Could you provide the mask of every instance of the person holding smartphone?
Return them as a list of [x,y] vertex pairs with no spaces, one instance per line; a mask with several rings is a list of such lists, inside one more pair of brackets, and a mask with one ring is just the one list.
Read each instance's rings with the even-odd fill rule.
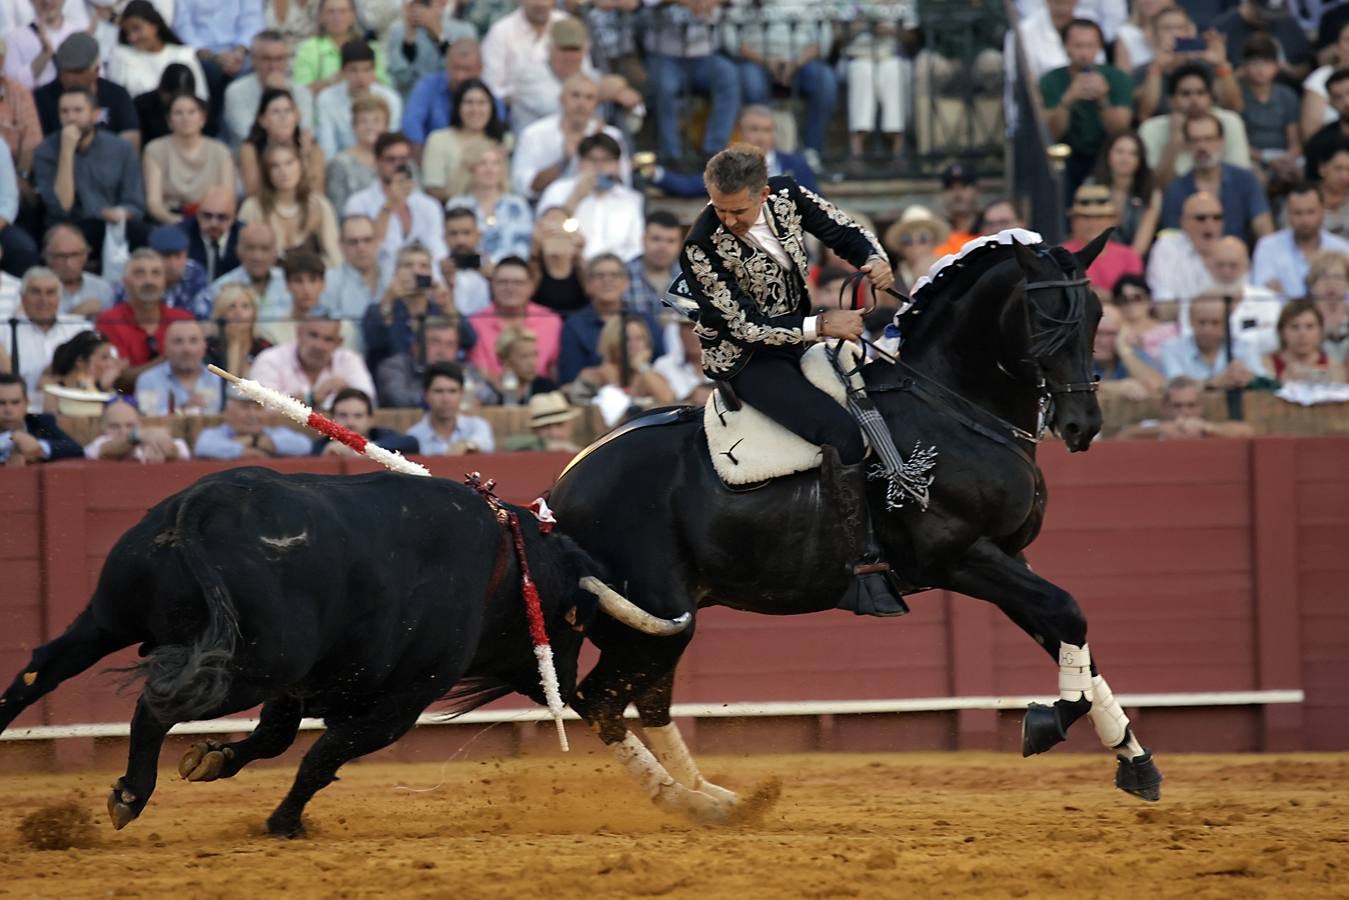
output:
[[399,251],[392,280],[378,304],[367,309],[362,321],[366,361],[369,369],[374,372],[382,361],[393,354],[408,353],[420,338],[427,318],[440,317],[453,308],[452,289],[433,283],[431,255],[425,247],[415,243],[404,247]]

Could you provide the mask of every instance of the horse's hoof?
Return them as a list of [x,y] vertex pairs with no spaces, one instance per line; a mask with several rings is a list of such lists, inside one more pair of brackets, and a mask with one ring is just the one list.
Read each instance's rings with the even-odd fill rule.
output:
[[1066,739],[1066,735],[1061,725],[1056,708],[1037,703],[1031,703],[1028,707],[1022,723],[1022,748],[1023,758],[1042,753]]
[[1163,776],[1153,760],[1152,752],[1145,748],[1143,755],[1130,760],[1119,758],[1115,781],[1117,788],[1145,800],[1153,802],[1160,800],[1160,787],[1163,780]]
[[135,801],[135,795],[123,787],[120,779],[111,791],[107,803],[108,812],[115,830],[120,831],[137,818],[139,814]]
[[293,820],[287,817],[274,814],[267,819],[266,825],[268,834],[274,837],[288,839],[302,838],[306,836],[306,831],[302,822],[298,817]]

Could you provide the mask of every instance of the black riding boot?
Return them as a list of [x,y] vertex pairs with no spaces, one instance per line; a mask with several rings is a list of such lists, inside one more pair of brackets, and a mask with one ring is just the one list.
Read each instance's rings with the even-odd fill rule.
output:
[[874,535],[865,490],[865,463],[843,466],[834,447],[826,445],[821,448],[823,456],[822,471],[826,493],[837,505],[840,522],[847,532],[849,548],[849,567],[853,578],[836,608],[851,610],[856,614],[886,617],[903,615],[909,612],[899,589],[899,582],[885,562],[881,561],[879,548]]

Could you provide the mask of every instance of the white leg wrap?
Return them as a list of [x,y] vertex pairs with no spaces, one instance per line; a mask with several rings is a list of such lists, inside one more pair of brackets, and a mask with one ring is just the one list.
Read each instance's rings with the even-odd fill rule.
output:
[[1098,675],[1092,678],[1093,694],[1092,706],[1088,715],[1101,741],[1107,748],[1116,750],[1121,756],[1129,760],[1145,752],[1129,728],[1129,720],[1104,679]]
[[655,756],[678,782],[690,788],[707,794],[723,802],[733,805],[738,802],[738,796],[733,792],[707,781],[701,774],[675,723],[671,723],[665,726],[649,727],[644,729]]
[[629,732],[621,742],[612,745],[615,758],[638,782],[651,798],[657,807],[667,812],[681,814],[698,823],[714,823],[727,821],[733,807],[705,793],[687,788],[676,782],[635,735]]
[[1090,702],[1092,698],[1093,681],[1091,674],[1091,662],[1089,646],[1085,643],[1080,647],[1061,641],[1059,653],[1060,672],[1059,677],[1060,698],[1066,701],[1074,702],[1084,699]]

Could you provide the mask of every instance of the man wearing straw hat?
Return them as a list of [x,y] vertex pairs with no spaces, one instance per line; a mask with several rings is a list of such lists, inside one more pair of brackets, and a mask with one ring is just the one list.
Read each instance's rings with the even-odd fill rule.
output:
[[528,401],[529,422],[531,434],[512,437],[505,442],[505,449],[512,451],[537,451],[578,452],[580,448],[573,441],[574,421],[581,413],[580,409],[571,405],[564,394],[558,391],[535,394]]

